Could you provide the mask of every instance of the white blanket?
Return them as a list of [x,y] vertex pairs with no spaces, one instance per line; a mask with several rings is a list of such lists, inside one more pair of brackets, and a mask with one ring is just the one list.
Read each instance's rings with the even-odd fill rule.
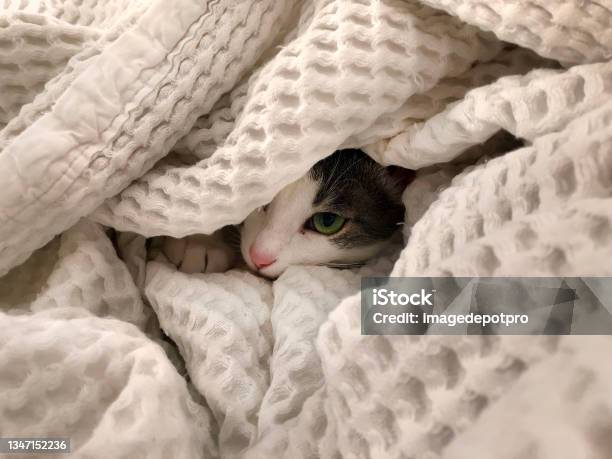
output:
[[[246,457],[569,458],[610,456],[612,366],[606,352],[610,337],[361,337],[358,290],[360,275],[612,275],[612,4],[603,0],[284,0],[0,0],[0,413],[0,436],[69,436],[74,457]],[[272,284],[247,272],[187,276],[162,261],[146,261],[144,236],[210,233],[227,224],[236,223],[337,147],[362,147],[379,162],[423,170],[403,195],[407,209],[404,242],[357,272],[293,266]],[[454,160],[470,148],[473,155],[495,155],[494,142],[479,146],[502,128],[525,140],[527,146],[461,171],[455,165],[427,168]],[[102,224],[118,230],[114,245]]]

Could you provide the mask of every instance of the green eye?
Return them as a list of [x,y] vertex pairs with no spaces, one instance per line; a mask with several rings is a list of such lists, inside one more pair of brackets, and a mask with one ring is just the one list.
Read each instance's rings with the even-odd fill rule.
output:
[[339,215],[333,213],[325,212],[313,214],[312,221],[312,225],[313,229],[322,234],[327,235],[331,235],[338,232],[343,226],[346,220]]

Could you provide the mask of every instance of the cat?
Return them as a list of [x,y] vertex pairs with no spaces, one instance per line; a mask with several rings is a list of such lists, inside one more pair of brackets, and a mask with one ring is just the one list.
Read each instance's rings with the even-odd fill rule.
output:
[[276,278],[292,265],[322,265],[338,268],[357,267],[377,254],[390,240],[404,220],[405,209],[400,197],[414,173],[405,169],[381,166],[360,149],[341,149],[315,164],[305,176],[281,190],[270,203],[253,211],[240,226],[225,229],[210,236],[196,235],[180,239],[164,238],[161,251],[183,272],[222,272],[236,266],[241,255],[244,264],[251,270],[267,278]]

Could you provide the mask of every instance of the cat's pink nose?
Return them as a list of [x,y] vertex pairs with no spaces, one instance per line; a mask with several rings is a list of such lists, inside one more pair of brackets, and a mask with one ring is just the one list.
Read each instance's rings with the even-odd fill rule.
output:
[[259,269],[266,267],[274,263],[277,259],[277,258],[269,254],[260,251],[256,249],[254,245],[249,249],[249,255],[254,265]]

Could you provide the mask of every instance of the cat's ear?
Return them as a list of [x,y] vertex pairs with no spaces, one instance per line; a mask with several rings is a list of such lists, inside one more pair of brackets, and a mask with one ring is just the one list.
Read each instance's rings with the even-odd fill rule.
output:
[[393,191],[394,191],[400,198],[407,186],[412,182],[416,175],[415,171],[410,169],[406,169],[398,166],[389,166],[385,168],[388,179]]

